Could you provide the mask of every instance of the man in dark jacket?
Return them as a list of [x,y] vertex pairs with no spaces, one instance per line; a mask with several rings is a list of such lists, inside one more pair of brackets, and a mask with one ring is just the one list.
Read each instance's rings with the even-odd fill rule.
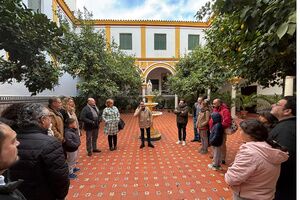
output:
[[188,107],[184,100],[180,100],[178,107],[174,110],[174,112],[177,116],[176,121],[177,121],[178,135],[178,141],[175,143],[179,144],[182,142],[183,147],[185,144],[186,146],[186,128],[188,121]]
[[65,161],[65,157],[63,153],[62,144],[55,137],[46,135],[51,122],[50,112],[44,105],[36,103],[30,103],[24,105],[18,113],[17,122],[17,138],[20,143],[18,149],[20,160],[10,168],[9,173],[11,180],[15,181],[22,178],[24,181],[19,188],[20,190],[27,199],[34,200],[51,200],[64,199],[68,192],[69,188],[68,167]]
[[296,199],[296,98],[292,96],[287,96],[277,102],[272,107],[271,114],[273,114],[279,121],[277,125],[273,128],[270,134],[270,138],[288,149],[289,155],[289,160],[281,164],[281,172],[277,184],[275,196],[275,200],[288,200],[286,199],[292,200]]
[[7,169],[13,165],[18,159],[17,151],[17,147],[19,144],[18,140],[16,138],[16,133],[8,126],[7,125],[0,122],[0,199],[3,200],[25,200],[25,197],[16,189],[23,181],[24,180],[13,181],[15,182],[10,182],[4,181],[4,177],[3,175]]
[[86,149],[88,153],[88,156],[92,156],[92,152],[101,152],[101,150],[97,149],[97,143],[99,127],[100,120],[100,116],[99,109],[97,108],[95,100],[92,98],[88,98],[87,104],[83,109],[80,115],[80,120],[84,122],[83,128],[85,129],[86,133]]

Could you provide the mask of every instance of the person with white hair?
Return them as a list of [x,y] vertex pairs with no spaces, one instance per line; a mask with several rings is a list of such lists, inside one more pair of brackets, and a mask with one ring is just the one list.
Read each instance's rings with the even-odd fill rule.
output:
[[96,101],[92,98],[88,98],[87,103],[87,104],[83,109],[81,112],[80,116],[80,120],[84,122],[83,128],[86,132],[86,149],[88,153],[88,156],[92,156],[92,152],[97,153],[101,152],[101,150],[97,148],[97,142],[99,129],[100,117],[100,113],[98,108],[96,105]]

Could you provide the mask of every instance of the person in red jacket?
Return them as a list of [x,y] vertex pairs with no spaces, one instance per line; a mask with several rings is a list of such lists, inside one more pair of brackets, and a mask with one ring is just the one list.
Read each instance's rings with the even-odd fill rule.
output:
[[[217,112],[221,115],[222,119],[222,126],[224,130],[227,128],[229,128],[231,124],[231,115],[229,110],[226,104],[224,103],[219,99],[214,99],[213,102],[213,112]],[[224,132],[223,139],[223,143],[221,147],[221,154],[222,164],[225,164],[226,154],[226,144],[227,136]],[[210,119],[209,124],[210,129],[211,129],[213,124],[212,119]]]

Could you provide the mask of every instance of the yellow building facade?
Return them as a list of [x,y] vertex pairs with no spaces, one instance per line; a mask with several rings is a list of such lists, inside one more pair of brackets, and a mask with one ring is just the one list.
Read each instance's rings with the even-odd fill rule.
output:
[[[187,21],[175,21],[153,20],[125,20],[95,19],[91,23],[97,31],[103,31],[106,37],[107,45],[111,45],[113,43],[117,44],[123,52],[136,58],[135,64],[139,69],[140,74],[144,81],[145,82],[151,81],[153,85],[153,89],[158,91],[163,94],[165,93],[165,88],[164,83],[167,76],[176,74],[175,66],[181,57],[193,50],[198,45],[205,45],[204,34],[204,30],[209,27],[209,22]],[[76,5],[70,1],[58,0],[52,0],[53,16],[53,20],[58,21],[56,14],[58,10],[71,24],[79,25],[79,24],[71,8],[76,9]]]

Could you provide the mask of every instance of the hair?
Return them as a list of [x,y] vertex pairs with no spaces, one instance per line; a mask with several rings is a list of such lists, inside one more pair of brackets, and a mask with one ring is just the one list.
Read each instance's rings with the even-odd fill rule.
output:
[[296,115],[296,97],[294,96],[285,96],[283,99],[287,101],[284,107],[286,109],[291,109],[292,111],[292,113],[295,117]]
[[48,109],[45,106],[39,103],[27,103],[21,108],[18,114],[17,123],[18,127],[21,128],[25,128],[33,126],[40,126],[40,118],[47,115],[48,114],[44,112]]
[[270,113],[270,109],[266,109],[268,110],[263,110],[259,112],[258,113],[258,114],[266,119],[267,119],[268,123],[269,123],[271,128],[274,128],[278,121],[278,120],[274,115]]
[[108,99],[107,98],[105,106],[106,105],[107,107],[109,102],[113,103],[115,101],[112,99]]
[[269,140],[268,138],[269,136],[267,128],[259,121],[255,119],[251,119],[243,121],[240,124],[241,129],[243,130],[245,134],[249,135],[254,141],[264,141],[268,143],[272,148],[279,149],[283,151],[287,151],[287,149],[281,146],[276,142],[273,140]]
[[69,118],[65,120],[65,123],[67,127],[68,127],[77,120],[73,119],[75,118]]
[[60,98],[58,97],[52,97],[48,99],[48,103],[50,107],[54,102],[58,101],[56,100]]
[[7,125],[3,123],[1,121],[0,124],[0,153],[2,149],[2,144],[5,139],[5,135],[4,131],[5,125],[7,126]]
[[70,109],[74,112],[75,112],[75,107],[71,107],[71,109],[70,106],[68,104],[69,101],[72,100],[74,101],[72,97],[65,97],[62,102],[63,107],[66,111],[70,111]]
[[21,109],[25,104],[26,103],[15,103],[17,104],[12,104],[5,109],[2,113],[0,121],[6,124],[12,128],[12,129],[16,131],[17,127],[17,123],[16,123],[18,116],[18,114]]
[[209,108],[209,103],[208,99],[205,99],[201,102],[205,105],[204,106]]

